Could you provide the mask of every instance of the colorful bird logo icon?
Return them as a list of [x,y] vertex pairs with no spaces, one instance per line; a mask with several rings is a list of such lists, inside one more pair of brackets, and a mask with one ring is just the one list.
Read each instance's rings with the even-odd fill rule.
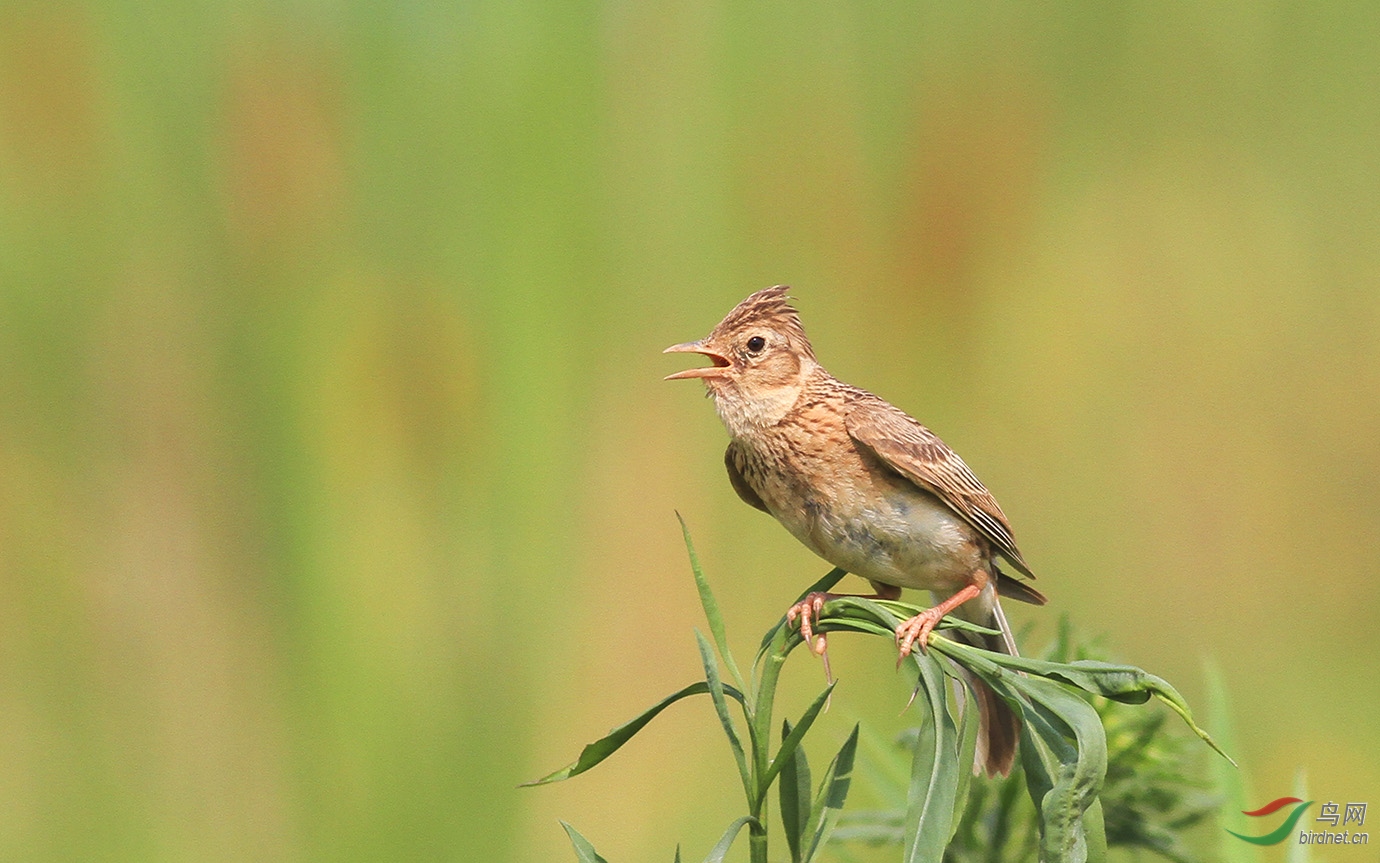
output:
[[1227,830],[1231,834],[1247,842],[1259,845],[1274,845],[1280,843],[1290,834],[1304,811],[1313,801],[1304,801],[1296,797],[1281,797],[1253,811],[1243,811],[1244,815],[1251,817],[1261,817],[1270,815],[1289,805],[1298,804],[1278,828],[1264,835],[1258,836],[1249,836]]

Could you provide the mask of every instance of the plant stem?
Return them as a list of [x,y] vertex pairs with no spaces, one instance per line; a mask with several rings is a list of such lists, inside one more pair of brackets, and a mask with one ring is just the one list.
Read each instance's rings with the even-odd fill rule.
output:
[[751,772],[754,792],[748,801],[750,812],[757,820],[750,825],[750,863],[767,863],[768,837],[764,816],[769,789],[762,784],[768,772],[774,697],[781,670],[789,653],[802,640],[792,628],[783,626],[778,629],[762,659],[761,672],[749,711],[749,721],[751,726],[752,758]]
[[751,863],[767,863],[768,859],[767,852],[767,841],[768,837],[766,826],[759,822],[749,823],[749,847]]

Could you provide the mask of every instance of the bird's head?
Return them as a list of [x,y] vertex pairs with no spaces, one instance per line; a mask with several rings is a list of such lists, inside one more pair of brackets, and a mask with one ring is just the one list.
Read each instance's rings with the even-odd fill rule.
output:
[[795,403],[810,374],[818,367],[796,310],[787,303],[787,286],[776,286],[756,292],[741,302],[702,340],[670,346],[664,352],[698,353],[709,358],[714,365],[689,369],[667,376],[666,380],[702,378],[724,424],[734,437],[777,423]]

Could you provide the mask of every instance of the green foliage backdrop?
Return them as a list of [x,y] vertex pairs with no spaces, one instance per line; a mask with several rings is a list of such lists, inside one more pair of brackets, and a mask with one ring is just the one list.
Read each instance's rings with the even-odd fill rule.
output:
[[[1234,704],[1239,752],[1263,800],[1290,793],[1299,767],[1320,799],[1369,800],[1380,785],[1380,691],[1375,686],[1380,536],[1380,53],[1376,4],[635,3],[21,2],[0,5],[0,858],[30,860],[551,860],[570,854],[558,817],[576,824],[612,860],[651,859],[675,844],[707,849],[737,813],[707,704],[678,705],[599,773],[535,791],[514,788],[701,670],[687,639],[699,617],[672,508],[687,515],[733,632],[761,632],[824,567],[769,520],[736,501],[719,467],[724,434],[693,385],[663,383],[662,346],[700,336],[739,298],[770,283],[791,283],[820,355],[834,372],[909,409],[958,448],[1003,502],[1052,607],[1014,612],[1049,633],[1060,610],[1108,638],[1110,653],[1174,680],[1196,704],[1204,659],[1215,658]],[[812,733],[840,740],[860,718],[884,735],[904,726],[904,692],[881,640],[839,640],[833,708]],[[821,684],[796,672],[782,682],[785,715],[799,715]]]

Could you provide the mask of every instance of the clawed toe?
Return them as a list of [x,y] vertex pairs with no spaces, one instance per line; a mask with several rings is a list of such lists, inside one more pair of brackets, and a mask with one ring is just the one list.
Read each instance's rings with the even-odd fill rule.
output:
[[905,621],[897,627],[895,633],[898,644],[898,666],[911,653],[913,648],[918,647],[922,653],[927,652],[929,635],[942,617],[942,613],[934,614],[935,609],[929,609]]
[[786,616],[789,625],[795,626],[798,618],[800,634],[812,653],[818,656],[824,656],[827,648],[826,637],[822,634],[816,634],[814,628],[817,623],[824,604],[831,598],[828,594],[816,592],[808,595],[788,609]]
[[787,610],[786,617],[789,626],[796,626],[798,617],[799,633],[811,652],[822,659],[827,682],[832,683],[832,676],[827,649],[827,638],[825,634],[815,632],[814,628],[817,624],[824,605],[833,596],[827,593],[815,592],[809,594]]

